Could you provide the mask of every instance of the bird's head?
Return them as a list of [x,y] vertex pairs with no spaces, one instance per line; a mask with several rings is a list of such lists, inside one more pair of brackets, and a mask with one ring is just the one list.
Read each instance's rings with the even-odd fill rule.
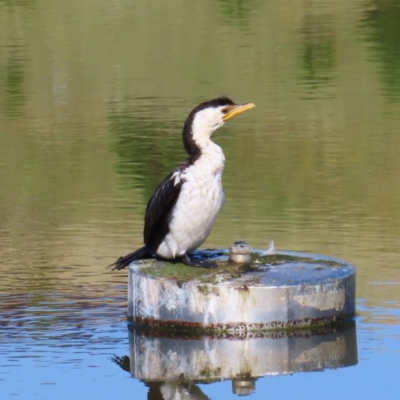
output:
[[239,104],[235,104],[232,100],[227,97],[220,97],[200,104],[191,111],[185,123],[183,130],[183,140],[185,148],[190,155],[193,155],[199,152],[204,147],[208,145],[211,136],[214,131],[223,125],[226,121],[243,112],[255,107],[254,103]]

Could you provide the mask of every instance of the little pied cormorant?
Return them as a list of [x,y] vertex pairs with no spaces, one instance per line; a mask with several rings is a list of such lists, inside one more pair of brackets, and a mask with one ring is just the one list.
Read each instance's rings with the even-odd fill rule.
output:
[[221,148],[210,139],[213,132],[235,116],[256,106],[252,103],[238,105],[226,97],[221,97],[200,104],[191,111],[183,127],[183,143],[189,157],[170,173],[158,187],[148,202],[145,216],[144,235],[144,246],[133,252],[115,261],[110,267],[119,270],[129,265],[132,261],[153,256],[165,259],[181,258],[185,264],[193,266],[214,267],[212,263],[191,261],[187,254],[198,248],[207,238],[224,203],[225,197],[222,182],[222,176],[225,160],[224,154]]

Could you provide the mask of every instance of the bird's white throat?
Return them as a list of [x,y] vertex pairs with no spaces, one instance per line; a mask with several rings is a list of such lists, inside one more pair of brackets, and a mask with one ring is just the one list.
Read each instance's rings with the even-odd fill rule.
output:
[[207,108],[198,112],[195,116],[193,120],[192,127],[192,134],[193,140],[200,149],[207,147],[210,142],[210,138],[213,132],[224,124],[220,113],[215,111],[223,107],[217,107],[215,108]]

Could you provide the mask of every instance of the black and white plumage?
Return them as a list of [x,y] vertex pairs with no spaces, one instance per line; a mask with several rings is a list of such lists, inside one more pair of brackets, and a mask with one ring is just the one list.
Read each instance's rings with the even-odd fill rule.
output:
[[192,265],[186,254],[196,249],[204,242],[210,233],[219,212],[223,206],[225,198],[222,182],[222,175],[225,163],[225,159],[222,149],[210,139],[213,132],[234,116],[255,107],[253,103],[238,105],[225,96],[202,103],[192,110],[185,122],[182,135],[184,146],[190,156],[170,173],[158,187],[149,201],[146,210],[144,232],[144,246],[114,262],[111,266],[119,270],[129,265],[132,261],[151,256],[156,256],[166,259],[174,259],[181,256],[185,263]]

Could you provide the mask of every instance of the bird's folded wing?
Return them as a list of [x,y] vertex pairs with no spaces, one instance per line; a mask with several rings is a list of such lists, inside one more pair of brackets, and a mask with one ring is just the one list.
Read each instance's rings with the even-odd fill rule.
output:
[[181,188],[183,182],[180,178],[181,168],[179,167],[166,177],[166,178],[158,187],[148,203],[146,211],[144,231],[144,243],[151,248],[152,251],[155,252],[169,231],[169,223],[171,212],[177,201]]

